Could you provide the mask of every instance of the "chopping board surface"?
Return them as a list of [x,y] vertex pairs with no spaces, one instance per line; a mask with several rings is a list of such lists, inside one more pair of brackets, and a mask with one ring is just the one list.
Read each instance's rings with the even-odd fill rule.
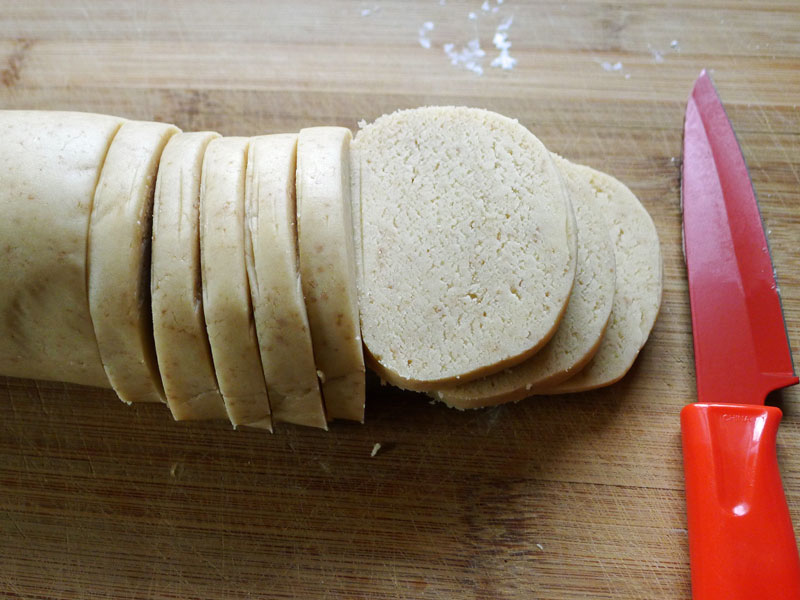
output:
[[[751,170],[780,284],[789,336],[796,350],[800,344],[800,73],[800,6],[793,0],[766,2],[526,2],[388,1],[360,2],[87,2],[7,2],[0,12],[0,107],[80,110],[171,122],[186,130],[213,129],[227,135],[256,135],[324,124],[352,127],[395,109],[430,104],[460,104],[488,108],[521,120],[553,151],[612,173],[631,187],[654,217],[664,256],[664,299],[654,332],[629,375],[616,386],[590,393],[539,398],[482,411],[456,412],[370,380],[365,425],[334,423],[329,432],[283,426],[274,434],[232,429],[224,423],[174,423],[164,406],[124,406],[110,391],[0,377],[0,597],[39,598],[688,598],[690,594],[678,414],[695,396],[690,317],[680,242],[679,175],[684,102],[700,69],[711,69]],[[785,411],[777,448],[789,505],[800,533],[800,392],[795,387],[774,398]],[[492,67],[495,33],[506,33],[515,67],[509,70]],[[453,57],[476,38],[486,56]]]

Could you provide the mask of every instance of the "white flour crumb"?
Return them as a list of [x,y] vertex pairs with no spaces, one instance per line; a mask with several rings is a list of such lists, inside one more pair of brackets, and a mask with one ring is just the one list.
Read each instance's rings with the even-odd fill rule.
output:
[[493,44],[500,52],[498,56],[494,58],[490,64],[491,67],[498,68],[505,70],[511,70],[516,66],[517,60],[509,54],[509,50],[513,44],[508,39],[508,32],[513,22],[513,14],[500,23],[497,28],[493,38]]
[[536,545],[540,550],[544,550],[543,545],[541,543],[537,543]]
[[360,119],[357,124],[359,128],[360,129],[364,129],[362,128],[366,127],[367,123],[365,119]]
[[375,443],[371,451],[371,452],[370,456],[373,458],[377,455],[381,448],[381,444],[379,443]]
[[511,70],[516,66],[517,60],[509,55],[508,50],[501,50],[500,54],[495,58],[494,58],[490,64],[491,67],[500,68],[506,70]]
[[507,18],[503,21],[497,26],[497,31],[507,31],[513,23],[513,15]]
[[366,8],[363,8],[360,13],[362,17],[364,17],[369,16],[380,11],[380,6],[376,5],[375,6]]
[[494,36],[493,41],[494,46],[499,50],[508,50],[511,46],[511,42],[508,41],[507,38],[508,37],[506,33],[497,32]]
[[[465,43],[459,41],[444,43],[442,47],[451,64],[457,67],[465,69],[481,76],[484,72],[484,60],[486,53],[481,46],[477,23],[480,19],[481,12],[474,10],[467,13],[467,19],[473,22],[474,38]],[[507,16],[500,13],[495,21],[496,29],[491,42],[500,53],[489,62],[491,67],[500,68],[507,70],[514,68],[517,63],[517,59],[511,56],[509,52],[512,44],[507,33],[514,21],[513,15]],[[434,24],[427,20],[418,31],[418,41],[423,48],[430,48],[434,46],[434,41],[430,33],[434,28]],[[499,7],[504,1],[483,0],[479,10],[485,13],[498,13]],[[444,0],[439,3],[445,5]]]
[[434,23],[430,21],[425,21],[422,25],[418,33],[419,37],[418,40],[420,44],[423,48],[429,49],[431,46],[431,40],[427,37],[428,33],[434,29]]
[[653,59],[655,63],[659,64],[664,62],[664,58],[662,53],[657,49],[653,48],[649,43],[648,48],[652,55]]
[[461,66],[479,75],[483,75],[483,69],[479,61],[485,56],[485,52],[480,46],[480,41],[476,38],[470,41],[457,52],[453,43],[444,44],[443,49],[450,59],[452,66]]
[[674,50],[678,51],[680,49],[679,47],[679,43],[677,39],[673,39],[670,43],[670,47]]
[[613,64],[607,61],[602,61],[600,64],[603,69],[610,72],[615,71],[621,71],[623,67],[622,63],[618,61],[619,62],[613,63]]

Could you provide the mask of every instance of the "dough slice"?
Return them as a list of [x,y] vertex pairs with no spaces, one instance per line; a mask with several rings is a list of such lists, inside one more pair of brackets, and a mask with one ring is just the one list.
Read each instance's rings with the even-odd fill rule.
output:
[[214,132],[177,133],[167,144],[161,158],[156,186],[153,215],[151,286],[154,334],[157,357],[168,405],[175,420],[226,419],[227,414],[222,396],[218,388],[204,319],[200,268],[199,215],[200,188],[202,164],[207,144],[220,136]]
[[370,364],[386,381],[408,389],[426,391],[492,374],[528,359],[552,337],[564,313],[574,280],[576,260],[574,223],[565,188],[550,154],[533,134],[514,120],[484,110],[449,107],[431,107],[395,112],[361,129],[353,143],[353,178],[358,212],[356,239],[360,239],[359,299],[362,330]]
[[298,138],[296,183],[298,240],[301,279],[311,331],[315,361],[320,374],[323,396],[328,417],[364,422],[365,370],[359,321],[350,199],[350,130],[338,127],[316,127],[301,130]]
[[155,184],[160,157],[165,144],[179,130],[171,125],[150,122],[128,121],[122,125],[110,146],[95,193],[89,229],[88,252],[88,279],[90,312],[105,371],[115,392],[125,402],[164,402],[164,393],[155,353],[150,296],[151,219]]
[[86,248],[92,201],[108,147],[124,119],[93,114],[41,111],[0,111],[0,170],[3,174],[3,184],[0,188],[0,333],[0,372],[7,376],[61,381],[109,388],[109,382],[103,367],[90,315],[87,288]]
[[648,337],[656,319],[660,307],[662,290],[662,263],[658,235],[650,216],[632,192],[623,184],[611,176],[582,165],[572,165],[571,169],[589,182],[593,189],[596,201],[605,216],[610,228],[616,258],[616,287],[609,325],[597,352],[588,365],[573,377],[551,388],[537,390],[537,394],[552,394],[585,391],[613,384],[626,374]]
[[245,184],[248,138],[240,137],[217,138],[208,144],[203,161],[200,197],[200,238],[204,315],[219,388],[223,396],[229,418],[234,426],[245,425],[271,429],[270,407],[260,359],[245,260],[244,221]]
[[615,286],[615,257],[608,226],[595,199],[594,189],[576,166],[563,158],[553,155],[567,185],[578,228],[577,267],[575,282],[566,311],[555,335],[545,347],[528,360],[514,367],[488,377],[434,393],[434,397],[451,406],[464,409],[484,407],[521,399],[535,393],[537,389],[554,386],[580,371],[591,359],[598,350],[611,313]]
[[311,426],[327,429],[327,422],[313,355],[312,342],[299,274],[296,223],[295,182],[297,134],[251,137],[248,153],[246,193],[246,229],[245,234],[247,266],[262,365],[269,395],[273,421]]

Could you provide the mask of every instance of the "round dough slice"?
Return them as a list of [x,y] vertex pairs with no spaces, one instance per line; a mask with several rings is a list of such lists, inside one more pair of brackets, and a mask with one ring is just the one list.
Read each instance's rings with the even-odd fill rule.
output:
[[105,157],[114,136],[124,121],[120,118],[91,114],[42,111],[0,111],[0,170],[3,174],[3,183],[0,187],[0,321],[0,372],[7,376],[68,382],[109,388],[109,382],[103,367],[90,315],[87,288],[86,248],[92,201]]
[[151,218],[158,165],[162,151],[170,138],[179,131],[175,126],[160,123],[130,121],[123,124],[110,146],[97,186],[91,215],[88,245],[88,279],[90,312],[104,367],[114,391],[125,402],[163,402],[165,398],[155,353],[150,299]]
[[251,137],[248,153],[246,189],[246,230],[245,234],[247,267],[262,364],[268,391],[273,422],[285,422],[327,429],[327,422],[313,355],[312,342],[299,274],[296,223],[295,182],[297,134]]
[[245,260],[244,222],[245,183],[248,137],[224,137],[213,140],[208,144],[203,161],[200,197],[200,237],[203,299],[205,320],[219,388],[223,396],[230,421],[234,426],[247,425],[271,430],[270,406],[261,365]]
[[658,235],[651,217],[630,189],[611,176],[582,165],[572,165],[575,172],[588,181],[593,188],[596,201],[608,222],[614,247],[616,263],[616,286],[610,321],[597,353],[587,365],[573,377],[551,388],[537,390],[536,394],[553,394],[585,391],[613,384],[627,373],[647,339],[659,312],[662,292],[662,262]]
[[522,399],[535,393],[537,389],[556,385],[578,372],[587,364],[598,350],[611,313],[615,286],[615,258],[608,225],[595,201],[593,188],[580,170],[563,158],[552,155],[567,185],[578,228],[577,267],[575,282],[566,311],[555,335],[545,347],[525,362],[489,377],[435,392],[434,397],[453,407],[464,409],[484,407]]
[[534,355],[553,335],[566,308],[574,280],[576,261],[574,222],[564,184],[548,151],[531,132],[514,120],[484,110],[452,107],[432,107],[398,111],[362,128],[353,142],[353,176],[357,180],[360,233],[360,304],[362,330],[370,364],[386,381],[407,389],[427,391],[485,376],[515,365]]
[[315,127],[301,130],[298,137],[296,187],[298,241],[301,278],[312,338],[314,355],[322,386],[322,392],[328,418],[353,420],[363,422],[365,395],[365,369],[359,320],[350,196],[350,130],[339,127]]
[[157,178],[153,214],[151,289],[154,335],[157,357],[168,405],[175,420],[226,419],[227,414],[222,396],[218,388],[203,313],[199,236],[199,206],[202,162],[207,145],[220,136],[214,132],[177,133],[169,140],[162,154]]

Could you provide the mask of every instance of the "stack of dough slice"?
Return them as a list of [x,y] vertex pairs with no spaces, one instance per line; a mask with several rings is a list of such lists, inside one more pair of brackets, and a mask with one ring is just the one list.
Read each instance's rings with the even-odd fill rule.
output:
[[516,121],[484,110],[449,107],[434,107],[395,112],[361,129],[354,141],[352,167],[358,217],[354,237],[359,243],[359,285],[362,331],[371,366],[388,382],[411,390],[434,390],[441,386],[470,380],[514,366],[535,354],[555,334],[570,297],[576,268],[577,238],[567,191],[550,153],[534,135]]
[[566,182],[578,226],[578,250],[576,279],[565,314],[555,335],[545,347],[531,358],[519,365],[482,379],[447,389],[436,391],[434,397],[456,408],[474,408],[523,399],[540,390],[555,386],[581,370],[594,356],[603,338],[611,313],[615,290],[615,258],[608,225],[603,215],[606,208],[597,202],[594,188],[576,165],[554,156],[561,173]]
[[[596,252],[601,246],[597,240],[584,240],[584,263],[580,267],[579,284],[566,315],[552,343],[570,349],[561,359],[572,357],[565,369],[553,377],[541,377],[543,364],[548,372],[561,362],[546,346],[544,351],[518,367],[469,384],[437,391],[433,396],[456,408],[476,408],[524,398],[532,395],[555,394],[585,391],[610,385],[621,379],[630,368],[649,335],[659,311],[662,288],[662,266],[658,236],[650,216],[632,192],[623,184],[609,175],[555,156],[556,161],[570,184],[574,203],[579,206],[584,203],[605,217],[603,221],[613,248],[613,259],[600,260],[590,254],[593,243]],[[609,282],[605,276],[609,262],[616,266],[615,277]],[[596,233],[583,226],[578,233],[594,237]],[[603,325],[600,335],[595,335],[602,319]],[[585,224],[585,217],[579,216],[579,224]],[[590,348],[589,352],[577,352],[581,349]],[[587,315],[594,321],[587,324]]]
[[634,194],[622,183],[609,175],[582,165],[576,165],[560,159],[565,168],[589,183],[594,193],[594,198],[608,221],[617,264],[616,287],[610,322],[599,348],[591,362],[573,377],[554,386],[536,390],[541,394],[580,392],[610,385],[620,380],[628,371],[647,340],[659,312],[662,292],[662,262],[657,232],[650,216]]

